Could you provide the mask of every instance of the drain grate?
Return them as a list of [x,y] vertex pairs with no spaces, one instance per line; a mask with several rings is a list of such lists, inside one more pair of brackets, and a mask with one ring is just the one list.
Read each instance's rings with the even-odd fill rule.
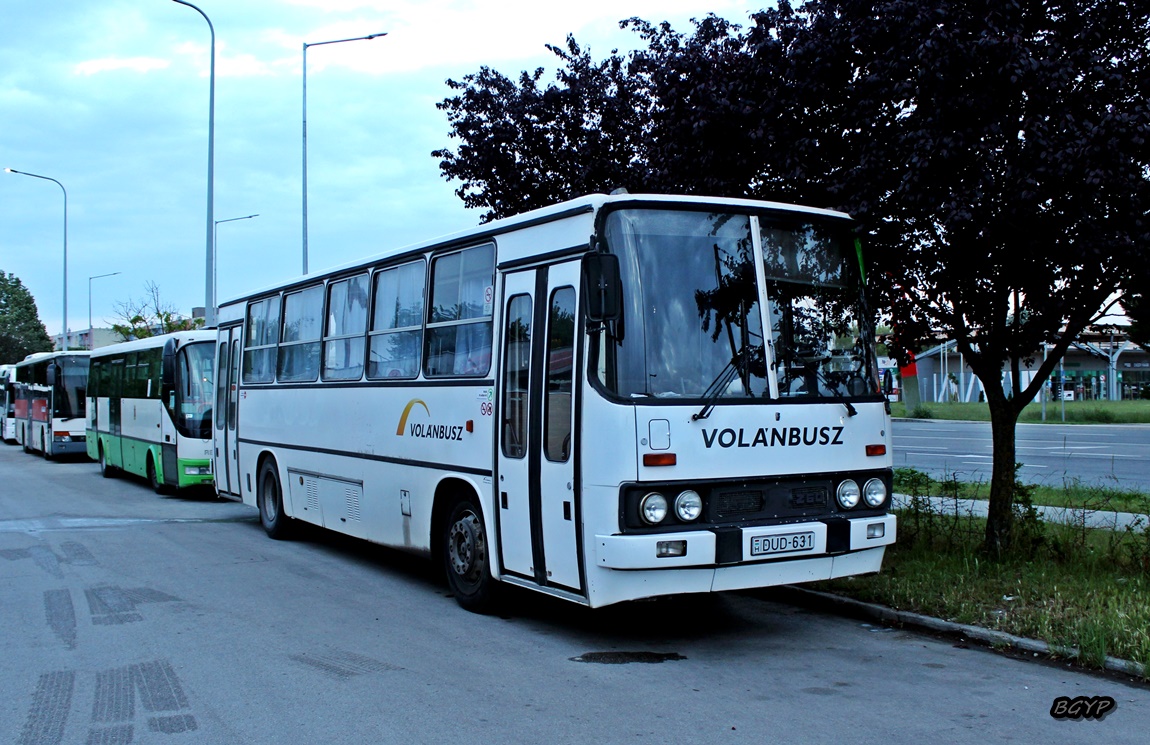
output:
[[684,660],[688,658],[674,652],[666,653],[641,651],[635,652],[617,651],[615,652],[589,652],[569,659],[577,662],[603,664],[658,663],[670,661]]

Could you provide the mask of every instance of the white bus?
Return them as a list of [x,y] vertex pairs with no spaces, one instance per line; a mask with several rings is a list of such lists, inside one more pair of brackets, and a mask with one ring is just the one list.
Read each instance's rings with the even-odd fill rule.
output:
[[2,405],[2,417],[0,417],[0,440],[7,442],[16,442],[15,401],[16,397],[15,388],[15,365],[0,365],[0,405]]
[[87,451],[106,478],[120,470],[146,478],[156,493],[212,484],[211,457],[211,434],[215,330],[178,332],[103,347],[91,353],[91,371],[88,395]]
[[88,352],[84,351],[33,353],[16,365],[14,417],[17,443],[22,445],[26,452],[40,452],[45,458],[85,452],[85,410],[88,373]]
[[880,391],[871,324],[863,302],[860,251],[847,215],[760,201],[622,194],[589,196],[256,292],[220,307],[214,461],[219,493],[258,507],[265,532],[278,539],[298,520],[437,559],[459,604],[477,611],[489,606],[499,582],[530,588],[593,607],[658,595],[743,589],[876,572],[896,531],[891,514],[890,410]]

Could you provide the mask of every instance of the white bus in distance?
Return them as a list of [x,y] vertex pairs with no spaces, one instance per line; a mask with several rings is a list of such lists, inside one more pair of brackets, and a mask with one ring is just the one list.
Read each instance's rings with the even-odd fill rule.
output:
[[16,397],[15,384],[15,365],[0,365],[0,411],[2,415],[0,419],[0,440],[14,443],[16,439],[15,404]]
[[59,351],[31,354],[16,365],[16,374],[14,415],[17,441],[27,453],[40,452],[45,458],[85,452],[85,413],[89,355],[88,351]]
[[215,341],[215,330],[196,330],[170,333],[103,347],[92,352],[88,393],[87,454],[99,463],[102,475],[109,477],[120,471],[146,478],[156,493],[212,484],[211,457],[211,427]]
[[467,609],[488,609],[500,582],[524,587],[593,607],[659,595],[733,590],[878,572],[886,546],[893,542],[889,408],[880,389],[873,337],[862,294],[862,256],[847,214],[752,200],[620,194],[588,196],[269,288],[224,304],[219,313],[214,463],[219,494],[258,507],[267,534],[282,539],[298,520],[400,549],[429,554],[442,564],[454,596]]

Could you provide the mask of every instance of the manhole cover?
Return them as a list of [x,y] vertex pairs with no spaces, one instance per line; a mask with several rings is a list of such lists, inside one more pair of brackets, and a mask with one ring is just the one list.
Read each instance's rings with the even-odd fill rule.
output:
[[661,663],[667,661],[685,660],[687,658],[677,653],[668,653],[637,651],[637,652],[617,651],[615,652],[589,652],[570,659],[574,661],[587,663],[608,664],[651,663]]

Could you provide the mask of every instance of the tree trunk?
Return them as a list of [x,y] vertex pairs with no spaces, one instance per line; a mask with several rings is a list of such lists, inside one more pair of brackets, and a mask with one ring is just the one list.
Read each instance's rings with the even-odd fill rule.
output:
[[1015,438],[1017,421],[1020,411],[1013,401],[1000,392],[995,395],[988,395],[987,401],[991,417],[993,452],[993,468],[990,488],[988,518],[985,535],[984,550],[993,557],[1001,556],[1010,546],[1013,522],[1013,505],[1017,463]]

